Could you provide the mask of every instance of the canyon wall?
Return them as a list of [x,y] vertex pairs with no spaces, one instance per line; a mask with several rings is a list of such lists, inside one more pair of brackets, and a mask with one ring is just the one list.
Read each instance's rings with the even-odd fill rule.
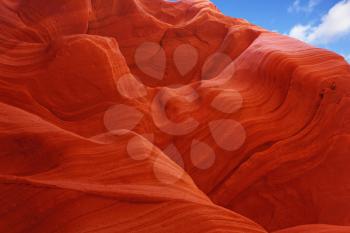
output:
[[350,232],[350,138],[350,66],[341,56],[274,32],[270,32],[241,19],[226,17],[208,0],[184,0],[176,2],[157,0],[0,0],[0,9],[0,171],[1,209],[0,232],[12,233],[83,232],[245,232],[326,232]]

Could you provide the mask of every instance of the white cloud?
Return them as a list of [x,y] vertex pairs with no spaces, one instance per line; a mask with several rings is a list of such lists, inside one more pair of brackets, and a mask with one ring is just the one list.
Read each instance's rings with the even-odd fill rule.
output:
[[350,62],[350,54],[346,56],[344,56],[345,58],[348,62],[349,64]]
[[304,25],[298,24],[293,27],[289,33],[289,36],[296,38],[300,40],[306,41],[308,40],[307,37],[308,32],[311,30],[312,26],[310,25]]
[[343,53],[339,53],[340,55],[344,57],[345,60],[349,63],[350,63],[350,54],[347,54],[347,55]]
[[295,0],[292,4],[288,9],[288,12],[295,12],[297,13],[302,12],[307,13],[311,13],[314,9],[320,2],[320,0],[309,0],[307,4],[303,5],[301,4],[300,0]]
[[350,0],[342,0],[336,4],[329,10],[327,14],[323,16],[319,25],[306,24],[306,25],[299,24],[294,26],[290,31],[289,35],[291,36],[309,43],[320,45],[321,44],[327,44],[333,41],[350,33]]

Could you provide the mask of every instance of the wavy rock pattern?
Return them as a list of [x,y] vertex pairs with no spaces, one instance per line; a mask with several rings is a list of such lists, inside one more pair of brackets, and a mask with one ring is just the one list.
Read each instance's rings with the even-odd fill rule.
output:
[[350,180],[350,66],[342,57],[329,51],[318,49],[297,40],[262,29],[243,20],[224,16],[213,4],[206,0],[171,2],[160,0],[58,0],[54,1],[34,0],[1,0],[0,5],[0,160],[1,219],[0,232],[12,233],[31,232],[41,233],[54,232],[258,232],[350,232]]

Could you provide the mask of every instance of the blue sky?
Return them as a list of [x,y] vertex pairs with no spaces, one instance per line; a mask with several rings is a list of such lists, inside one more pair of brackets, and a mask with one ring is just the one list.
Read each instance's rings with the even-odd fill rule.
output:
[[211,0],[224,14],[238,18],[244,18],[253,23],[270,30],[277,31],[283,34],[287,34],[316,46],[332,50],[344,56],[350,63],[350,0]]

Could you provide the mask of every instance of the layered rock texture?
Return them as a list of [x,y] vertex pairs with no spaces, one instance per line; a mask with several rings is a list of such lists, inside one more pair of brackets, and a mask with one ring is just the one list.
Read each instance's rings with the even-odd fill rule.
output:
[[169,233],[224,232],[247,233],[269,232],[288,233],[325,233],[350,232],[350,170],[350,66],[342,57],[332,52],[316,48],[297,40],[265,30],[246,21],[225,16],[208,0],[188,0],[176,1],[146,0],[0,0],[0,7],[0,232],[9,233],[93,233],[122,232]]

